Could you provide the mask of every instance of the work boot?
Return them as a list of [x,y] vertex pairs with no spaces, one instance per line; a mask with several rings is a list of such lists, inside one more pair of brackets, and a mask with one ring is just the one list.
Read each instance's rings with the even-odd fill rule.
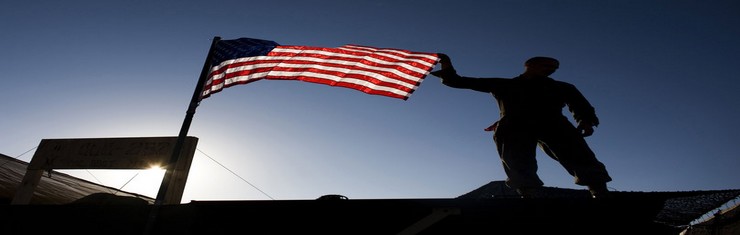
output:
[[603,184],[589,185],[588,187],[589,191],[592,196],[592,198],[599,199],[607,198],[611,197],[610,193],[607,188],[607,187],[605,183]]

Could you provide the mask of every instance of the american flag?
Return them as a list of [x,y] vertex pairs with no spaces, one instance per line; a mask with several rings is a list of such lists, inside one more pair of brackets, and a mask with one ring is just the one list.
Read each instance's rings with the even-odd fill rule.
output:
[[274,80],[296,80],[355,89],[369,94],[386,96],[406,100],[417,88],[439,59],[436,53],[413,52],[406,50],[355,45],[346,45],[336,48],[305,46],[282,46],[273,41],[248,38],[218,41],[213,50],[212,66],[201,95],[201,100],[232,85],[244,84],[263,79]]

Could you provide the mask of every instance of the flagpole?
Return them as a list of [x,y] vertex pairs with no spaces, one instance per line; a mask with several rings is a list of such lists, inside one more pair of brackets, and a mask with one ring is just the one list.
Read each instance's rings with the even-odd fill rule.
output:
[[196,109],[200,101],[203,88],[211,67],[211,59],[213,55],[215,46],[221,38],[216,35],[213,39],[206,58],[199,78],[190,102],[175,145],[173,149],[172,154],[166,166],[165,165],[166,170],[157,195],[150,216],[149,221],[145,230],[145,234],[148,234],[153,228],[153,224],[156,218],[158,207],[163,204],[170,182],[172,176],[175,170],[175,166],[177,162],[189,130]]
[[211,66],[211,59],[215,46],[220,39],[219,36],[214,37],[200,75],[186,113],[186,116],[184,120],[171,156],[166,166],[166,171],[154,203],[156,205],[160,205],[163,203],[174,169],[175,165],[178,159],[194,115],[197,107],[199,104],[203,88]]

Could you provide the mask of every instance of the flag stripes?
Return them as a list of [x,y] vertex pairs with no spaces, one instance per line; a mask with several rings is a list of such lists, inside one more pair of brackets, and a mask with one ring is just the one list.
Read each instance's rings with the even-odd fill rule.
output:
[[[209,76],[202,93],[202,98],[208,97],[224,88],[239,84],[244,84],[263,79],[274,80],[296,80],[354,89],[370,94],[387,96],[406,100],[422,81],[438,60],[437,54],[413,52],[405,50],[354,45],[347,45],[337,48],[329,48],[306,46],[282,46],[278,45],[265,54],[253,55],[235,58],[226,58],[212,67]],[[248,51],[257,51],[264,48],[254,49],[249,47]],[[222,51],[220,54],[237,54]],[[236,48],[230,43],[228,48]]]

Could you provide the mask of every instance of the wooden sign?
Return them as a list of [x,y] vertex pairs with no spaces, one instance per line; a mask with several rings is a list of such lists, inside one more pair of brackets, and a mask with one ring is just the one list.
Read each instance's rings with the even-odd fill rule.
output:
[[46,139],[42,140],[28,168],[33,170],[41,169],[145,169],[154,166],[162,166],[166,164],[171,156],[177,137],[126,137],[122,138],[92,138],[70,139]]
[[[29,204],[44,171],[55,169],[146,169],[156,166],[165,167],[170,159],[177,141],[177,137],[123,137],[119,138],[91,138],[69,139],[43,139],[39,145],[28,167],[25,175],[13,199],[11,204]],[[174,167],[167,167],[166,174],[171,174],[163,204],[179,204],[182,196],[198,140],[196,137],[185,137],[184,143]]]

